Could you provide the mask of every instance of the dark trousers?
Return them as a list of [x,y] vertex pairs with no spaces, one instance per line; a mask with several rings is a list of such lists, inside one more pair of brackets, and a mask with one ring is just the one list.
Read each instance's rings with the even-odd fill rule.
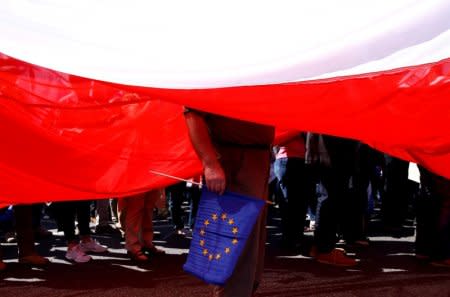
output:
[[[70,201],[66,202],[60,202],[56,203],[57,218],[60,222],[61,226],[63,230],[66,241],[70,243],[78,241],[75,231],[77,226],[81,236],[86,235],[90,235],[90,230],[89,226],[90,220],[90,207],[91,201]],[[78,224],[79,225],[75,226],[75,219],[77,219]]]
[[323,253],[330,252],[335,246],[337,240],[336,236],[338,232],[342,233],[344,238],[350,242],[365,237],[365,221],[368,201],[367,190],[369,179],[370,164],[368,147],[354,140],[340,138],[329,136],[324,136],[324,141],[330,157],[331,167],[320,168],[320,180],[326,189],[328,194],[318,197],[316,215],[316,228],[314,236],[318,252]]
[[41,221],[42,213],[44,206],[44,204],[42,203],[32,204],[32,227],[35,231],[36,230],[40,227],[41,227]]
[[185,182],[181,182],[167,187],[166,192],[168,203],[173,225],[174,225],[175,229],[180,230],[184,228],[184,219],[183,215],[182,204],[185,198],[185,194],[186,186]]
[[385,172],[386,176],[386,190],[382,200],[382,211],[383,221],[386,226],[394,228],[400,228],[405,220],[407,214],[409,189],[408,186],[408,171],[409,163],[406,161],[386,155],[385,157],[386,163],[386,168]]
[[189,219],[188,223],[190,228],[193,229],[194,227],[196,215],[197,215],[198,207],[201,195],[201,189],[197,186],[193,185],[192,187],[186,189],[186,194],[190,202],[190,208]]
[[352,164],[351,178],[349,185],[348,196],[342,198],[342,226],[341,230],[343,238],[349,243],[365,238],[367,234],[368,202],[368,188],[370,181],[372,172],[375,170],[376,164],[375,151],[368,146],[359,142],[355,146],[354,160]]
[[416,253],[428,256],[434,260],[450,259],[450,181],[442,177],[438,176],[419,166],[421,177],[421,192],[417,200],[416,207],[416,219],[417,223],[416,230]]
[[310,188],[311,183],[308,183],[308,177],[305,166],[305,160],[300,158],[283,158],[275,160],[274,171],[278,181],[279,197],[279,202],[281,214],[281,226],[283,241],[286,245],[291,245],[296,243],[298,239],[303,233],[308,203],[312,194]]
[[35,253],[34,238],[34,231],[32,227],[32,205],[15,205],[14,208],[15,223],[17,238],[19,257],[29,256]]

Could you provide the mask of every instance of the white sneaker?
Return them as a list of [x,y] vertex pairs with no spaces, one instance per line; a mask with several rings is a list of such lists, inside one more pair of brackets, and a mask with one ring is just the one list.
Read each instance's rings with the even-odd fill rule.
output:
[[107,251],[107,248],[97,243],[95,240],[92,239],[88,242],[80,242],[79,247],[80,245],[81,250],[86,253],[89,252],[98,253],[102,253]]
[[76,245],[70,249],[68,249],[66,255],[65,254],[66,259],[79,263],[84,263],[89,262],[92,258],[88,255],[85,254],[81,248],[80,245]]

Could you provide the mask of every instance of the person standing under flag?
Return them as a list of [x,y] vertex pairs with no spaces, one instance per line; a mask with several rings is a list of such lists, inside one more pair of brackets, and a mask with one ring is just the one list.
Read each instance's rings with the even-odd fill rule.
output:
[[[268,195],[268,184],[270,164],[270,152],[275,133],[274,127],[238,120],[202,112],[188,108],[185,108],[185,117],[189,135],[194,148],[203,166],[204,181],[210,191],[221,194],[226,190],[266,200]],[[213,292],[212,296],[217,297],[245,297],[252,296],[260,283],[263,270],[264,260],[266,211],[263,210],[247,240],[247,243],[237,263],[233,273],[224,286],[213,286]]]

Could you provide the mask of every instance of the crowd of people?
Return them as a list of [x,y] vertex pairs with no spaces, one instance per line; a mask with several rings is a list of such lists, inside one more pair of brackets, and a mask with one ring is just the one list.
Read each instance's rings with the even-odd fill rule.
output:
[[381,209],[381,218],[384,232],[395,237],[401,236],[403,226],[408,215],[411,211],[417,223],[416,236],[416,257],[428,259],[435,265],[449,266],[450,258],[450,199],[450,180],[433,174],[419,165],[421,179],[419,184],[408,178],[409,162],[382,153],[358,141],[332,136],[309,133],[299,133],[292,138],[291,134],[285,141],[281,136],[279,145],[274,147],[274,197],[279,200],[282,222],[283,242],[286,247],[295,249],[297,245],[302,244],[302,231],[305,226],[305,217],[309,211],[315,219],[313,244],[309,254],[319,262],[339,266],[357,266],[356,258],[347,256],[344,249],[336,246],[339,241],[348,246],[357,246],[364,247],[370,245],[368,225],[375,202]]
[[[67,243],[66,259],[79,263],[92,261],[90,253],[106,253],[108,248],[94,240],[90,226],[93,216],[97,223],[94,234],[122,234],[129,258],[134,261],[147,262],[154,256],[165,253],[153,244],[153,215],[163,213],[167,208],[176,234],[185,237],[193,228],[201,193],[199,185],[203,183],[209,190],[222,194],[226,189],[258,198],[273,200],[271,208],[276,210],[281,219],[282,249],[297,251],[304,245],[304,230],[314,230],[313,242],[307,254],[321,263],[338,266],[354,266],[358,263],[355,257],[347,255],[345,249],[336,246],[339,240],[347,245],[365,247],[370,245],[368,225],[374,202],[380,206],[384,230],[394,236],[399,236],[408,212],[408,205],[415,205],[416,235],[416,257],[437,265],[450,267],[450,181],[427,170],[419,165],[421,176],[420,183],[411,182],[408,178],[408,162],[389,156],[355,140],[306,132],[293,132],[280,136],[274,146],[274,128],[207,114],[186,108],[185,115],[190,138],[204,168],[203,176],[194,178],[189,182],[178,182],[164,189],[157,189],[133,196],[92,201],[74,201],[54,202],[50,204],[18,205],[2,209],[0,213],[1,230],[7,241],[17,241],[19,262],[39,266],[48,264],[49,260],[36,252],[34,245],[35,240],[53,235],[40,224],[44,208],[55,220]],[[233,274],[225,286],[213,286],[213,296],[251,296],[261,281],[266,236],[267,208],[257,221]],[[185,201],[189,201],[189,219],[184,219],[182,206]],[[5,262],[0,261],[0,271],[6,268]]]

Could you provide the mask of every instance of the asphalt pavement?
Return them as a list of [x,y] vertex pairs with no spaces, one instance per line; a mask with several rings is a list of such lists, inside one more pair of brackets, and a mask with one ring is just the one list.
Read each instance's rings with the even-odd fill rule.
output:
[[[49,258],[51,262],[46,268],[35,268],[17,263],[17,247],[15,243],[10,244],[2,243],[4,261],[8,263],[8,269],[0,274],[0,296],[31,297],[77,297],[94,296],[111,297],[184,296],[188,297],[209,296],[209,288],[207,284],[184,272],[182,268],[189,248],[190,238],[176,235],[168,220],[155,220],[155,244],[165,250],[167,254],[153,259],[147,264],[136,264],[127,257],[123,240],[120,235],[93,235],[97,240],[108,247],[108,252],[101,255],[93,255],[93,261],[82,264],[71,263],[64,258],[66,246],[62,236],[50,218],[43,222],[54,233],[51,238],[39,241],[37,246],[38,252]],[[279,238],[279,220],[274,214],[268,222],[268,234],[266,262],[262,284],[256,296],[275,296],[286,297],[309,296],[359,296],[446,297],[450,297],[450,268],[436,267],[418,260],[414,256],[414,228],[412,223],[404,229],[408,232],[395,237],[378,232],[372,232],[370,247],[348,249],[351,255],[359,259],[358,266],[350,268],[340,268],[317,263],[304,252],[287,252],[280,247]],[[307,232],[304,247],[312,240],[312,232]]]

